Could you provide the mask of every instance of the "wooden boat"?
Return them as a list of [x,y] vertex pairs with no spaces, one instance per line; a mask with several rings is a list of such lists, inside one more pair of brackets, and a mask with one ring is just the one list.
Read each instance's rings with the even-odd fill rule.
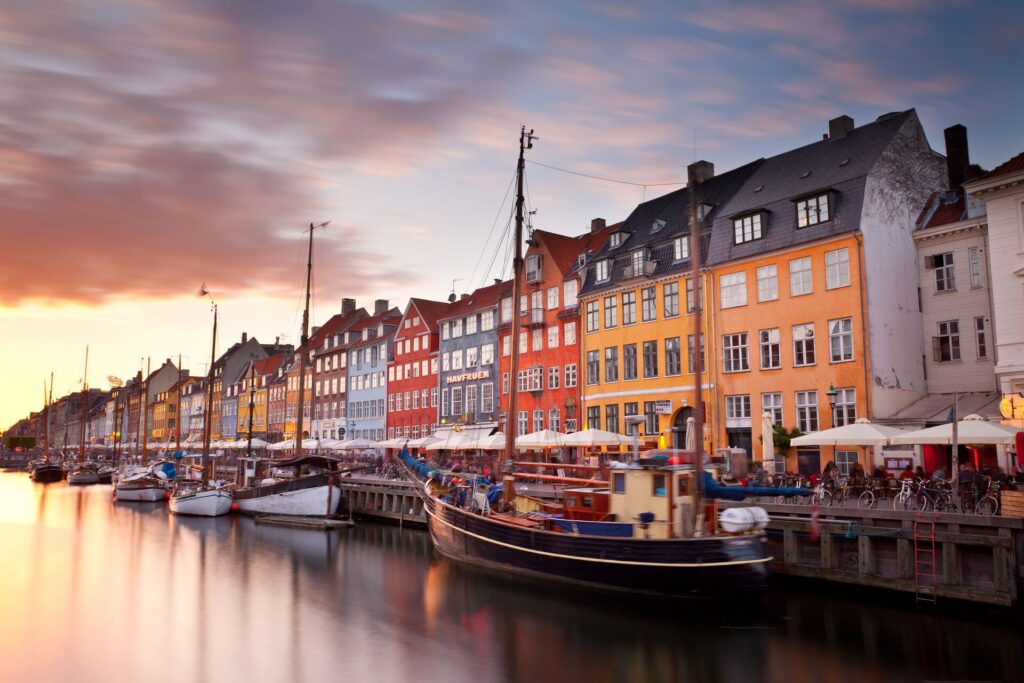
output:
[[99,483],[100,479],[98,468],[94,465],[90,464],[82,464],[67,474],[68,485],[89,485]]
[[229,513],[234,499],[233,493],[228,489],[222,488],[209,488],[201,484],[194,483],[178,482],[169,500],[170,511],[175,514],[182,515],[211,517],[224,515]]
[[116,500],[128,502],[152,502],[164,500],[167,490],[164,480],[148,472],[137,475],[120,479],[115,487],[114,496]]
[[338,461],[324,456],[304,456],[283,461],[240,459],[241,487],[235,490],[234,494],[238,510],[250,514],[298,515],[303,516],[331,516],[337,513],[343,493],[335,481],[342,471],[338,469]]
[[38,483],[51,483],[61,481],[64,477],[64,469],[61,464],[48,462],[37,466],[32,470],[32,480]]

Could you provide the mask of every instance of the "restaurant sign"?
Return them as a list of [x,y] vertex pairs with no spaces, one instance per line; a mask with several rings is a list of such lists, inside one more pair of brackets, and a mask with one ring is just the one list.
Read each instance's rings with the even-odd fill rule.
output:
[[490,375],[490,370],[480,370],[480,371],[449,375],[448,375],[445,382],[449,384],[458,382],[471,381],[481,379],[487,379]]

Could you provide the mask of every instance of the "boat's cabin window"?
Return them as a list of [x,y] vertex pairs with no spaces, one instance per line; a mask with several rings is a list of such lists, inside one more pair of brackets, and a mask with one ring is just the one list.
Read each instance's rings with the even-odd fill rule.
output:
[[567,499],[566,505],[570,507],[576,507],[577,505],[577,498],[574,496],[568,496]]
[[582,507],[587,508],[593,508],[593,498],[590,496],[582,496]]
[[613,473],[613,493],[620,494],[624,494],[626,485],[624,473]]
[[661,474],[657,474],[652,477],[653,491],[653,496],[666,496],[666,486],[665,475]]
[[686,496],[690,495],[690,484],[691,478],[684,476],[678,478],[678,495],[682,496]]

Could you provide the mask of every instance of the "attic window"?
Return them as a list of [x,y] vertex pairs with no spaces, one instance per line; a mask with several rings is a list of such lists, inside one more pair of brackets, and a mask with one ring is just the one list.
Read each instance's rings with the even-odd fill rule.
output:
[[625,240],[626,234],[620,231],[611,234],[609,240],[609,245],[612,249],[616,248],[622,244]]
[[657,219],[652,223],[651,232],[654,233],[658,232],[666,226],[666,221],[661,219]]
[[822,223],[831,219],[830,194],[826,193],[802,199],[796,202],[797,224],[798,229]]
[[762,214],[760,212],[740,217],[733,220],[734,226],[734,244],[741,244],[759,239],[763,237],[762,220]]
[[577,266],[579,267],[583,267],[586,263],[586,254],[580,254],[577,258]]

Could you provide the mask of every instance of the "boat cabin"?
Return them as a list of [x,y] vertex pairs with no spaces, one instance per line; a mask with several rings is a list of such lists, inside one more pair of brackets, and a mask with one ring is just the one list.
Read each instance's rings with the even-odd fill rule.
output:
[[564,489],[564,497],[563,516],[567,519],[594,521],[609,521],[609,492],[608,488],[584,487]]
[[666,464],[667,458],[639,458],[637,463],[629,467],[610,469],[610,480],[609,513],[616,522],[634,524],[634,537],[649,538],[666,538],[692,535],[694,496],[693,467],[688,464]]

